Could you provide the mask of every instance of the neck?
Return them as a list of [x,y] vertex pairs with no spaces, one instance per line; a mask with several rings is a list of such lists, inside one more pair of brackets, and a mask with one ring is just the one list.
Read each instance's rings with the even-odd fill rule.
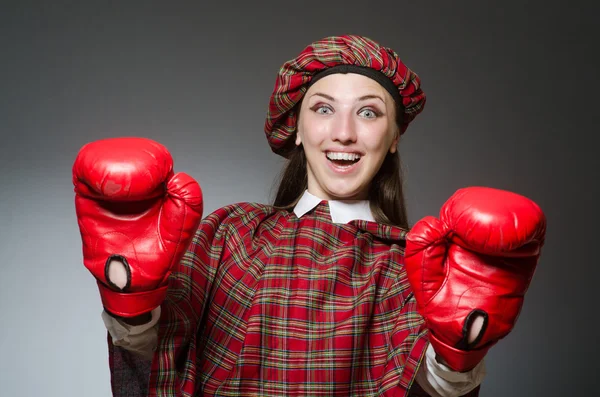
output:
[[346,197],[340,197],[328,194],[319,189],[313,189],[312,190],[310,186],[306,189],[308,193],[322,200],[331,201],[347,202],[349,203],[361,201],[367,201],[368,199],[367,195],[361,195]]

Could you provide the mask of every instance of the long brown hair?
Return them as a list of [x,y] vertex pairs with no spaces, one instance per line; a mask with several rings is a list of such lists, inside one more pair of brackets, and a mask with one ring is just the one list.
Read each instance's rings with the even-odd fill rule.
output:
[[[403,187],[403,175],[400,157],[397,150],[394,154],[388,152],[379,170],[371,182],[368,195],[371,210],[375,219],[379,223],[392,225],[408,229],[408,220]],[[279,177],[277,191],[272,206],[282,209],[291,210],[297,203],[307,188],[308,184],[306,157],[302,146],[295,146],[295,137],[290,137],[282,155],[287,158],[287,163],[284,167]],[[397,124],[400,125],[401,117],[401,109],[396,108]],[[297,112],[300,108],[300,102],[293,111]]]

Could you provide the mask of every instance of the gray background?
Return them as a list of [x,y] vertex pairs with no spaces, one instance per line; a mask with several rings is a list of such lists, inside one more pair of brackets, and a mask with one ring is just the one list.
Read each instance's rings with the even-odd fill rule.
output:
[[487,354],[488,373],[481,396],[550,396],[577,395],[597,389],[598,356],[597,333],[591,322],[597,315],[598,259],[592,250],[596,239],[598,159],[593,140],[598,112],[598,65],[591,62],[599,48],[591,36],[597,12],[575,3],[446,1],[430,2],[281,2],[268,5],[219,1],[215,4],[196,2],[3,2],[0,11],[0,253],[0,396],[106,396],[110,394],[105,335],[98,292],[92,277],[84,267],[73,202],[71,166],[79,147],[92,140],[113,136],[136,135],[157,139],[171,150],[178,171],[186,171],[200,181],[205,194],[206,214],[223,205],[240,201],[268,202],[281,162],[269,149],[263,134],[264,116],[278,67],[313,41],[332,34],[354,33],[366,35],[397,50],[407,65],[420,75],[428,100],[425,110],[410,126],[402,142],[410,220],[437,213],[444,201],[458,188],[470,185],[485,185],[517,191],[537,201],[546,212],[549,223],[546,246],[516,329]]

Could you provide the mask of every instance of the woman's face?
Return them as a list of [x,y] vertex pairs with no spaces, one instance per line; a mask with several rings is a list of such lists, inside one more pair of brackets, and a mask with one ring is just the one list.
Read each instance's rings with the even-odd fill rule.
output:
[[308,186],[309,192],[323,199],[334,200],[367,199],[370,183],[378,171],[388,152],[395,152],[399,136],[399,132],[395,119],[395,103],[390,94],[377,82],[365,76],[357,74],[332,74],[321,79],[312,85],[306,93],[302,103],[298,122],[297,145],[302,144],[307,158]]

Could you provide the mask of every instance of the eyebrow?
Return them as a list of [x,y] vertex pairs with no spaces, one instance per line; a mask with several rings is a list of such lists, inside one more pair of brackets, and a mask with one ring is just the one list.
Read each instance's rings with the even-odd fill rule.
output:
[[[378,99],[385,104],[384,100],[381,96],[370,94],[369,95],[365,95],[360,97],[357,101],[362,101],[370,99]],[[325,98],[331,101],[335,102],[335,98],[329,95],[319,92],[317,92],[310,96],[320,96]]]
[[383,98],[377,95],[366,95],[361,97],[357,100],[361,101],[369,99],[378,99],[385,104],[385,102]]
[[323,93],[317,92],[310,96],[320,96],[325,98],[331,101],[334,101],[335,103],[335,99],[329,95]]

